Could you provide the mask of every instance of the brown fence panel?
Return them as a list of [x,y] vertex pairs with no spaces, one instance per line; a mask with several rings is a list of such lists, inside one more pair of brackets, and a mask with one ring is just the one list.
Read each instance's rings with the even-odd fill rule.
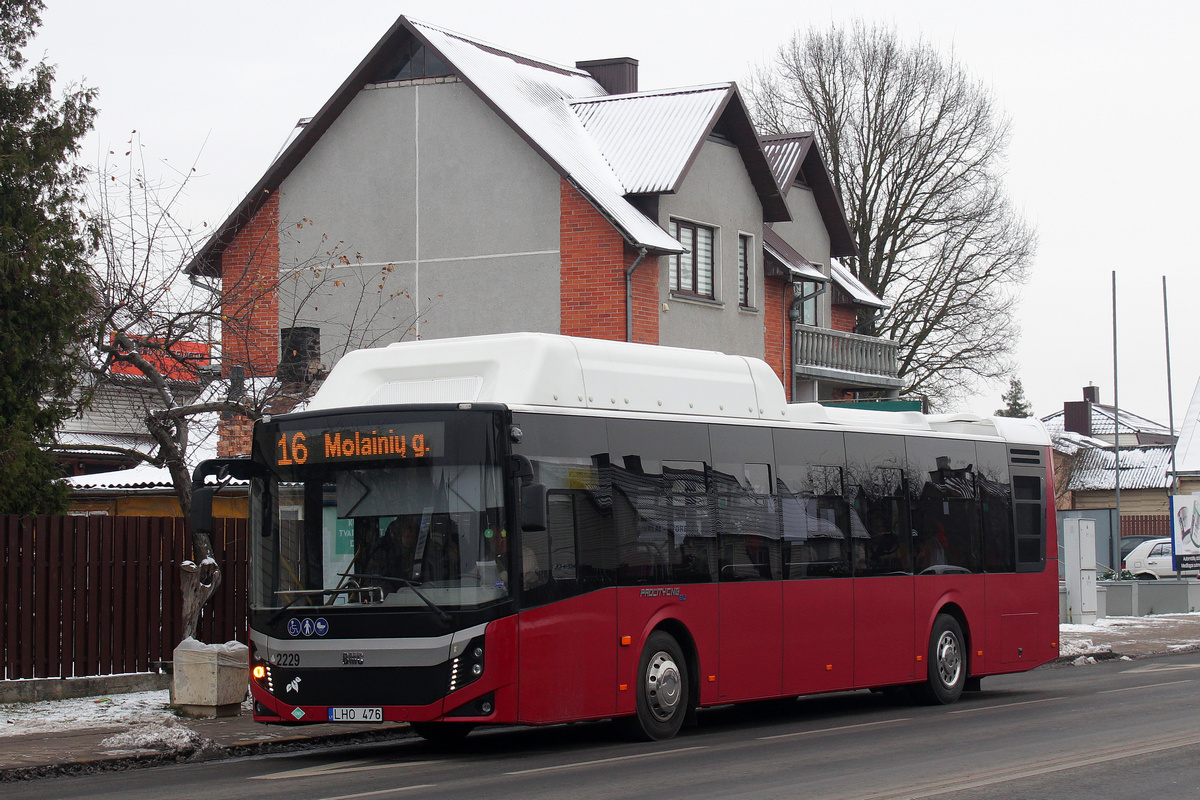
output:
[[17,642],[19,649],[18,670],[17,677],[28,678],[35,677],[34,656],[34,585],[35,570],[34,549],[34,527],[31,519],[20,526],[20,562],[21,568],[19,593]]
[[[34,517],[0,516],[0,679],[101,675],[151,669],[155,662],[169,660],[182,631],[179,565],[191,555],[191,545],[181,519],[171,518],[77,517],[62,516]],[[247,532],[245,520],[217,520],[213,545],[223,572],[222,586],[203,612],[200,633],[205,641],[245,640],[247,617]]]
[[1120,521],[1121,532],[1122,536],[1143,536],[1166,537],[1171,536],[1170,515],[1122,515]]

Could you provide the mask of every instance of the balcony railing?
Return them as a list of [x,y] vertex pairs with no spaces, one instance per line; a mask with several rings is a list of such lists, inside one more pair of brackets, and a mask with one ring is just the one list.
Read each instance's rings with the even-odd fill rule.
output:
[[795,374],[799,377],[811,377],[839,380],[866,386],[897,387],[903,385],[903,380],[897,377],[897,346],[895,341],[798,324],[795,329],[793,353]]

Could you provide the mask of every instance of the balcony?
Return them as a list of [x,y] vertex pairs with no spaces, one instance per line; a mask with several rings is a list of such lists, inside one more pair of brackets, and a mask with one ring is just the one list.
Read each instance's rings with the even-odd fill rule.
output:
[[886,389],[896,389],[903,386],[904,380],[897,376],[897,344],[890,340],[804,325],[796,325],[793,344],[794,374],[797,379],[815,379],[837,382],[848,387]]

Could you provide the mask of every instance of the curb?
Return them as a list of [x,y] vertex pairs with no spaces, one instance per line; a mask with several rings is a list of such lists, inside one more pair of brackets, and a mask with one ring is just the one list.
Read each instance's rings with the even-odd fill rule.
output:
[[61,678],[49,678],[0,681],[0,703],[33,702],[59,700],[97,695],[116,694],[165,689],[169,688],[171,675],[163,673],[128,673],[116,675]]
[[318,748],[381,742],[410,737],[411,732],[406,724],[376,730],[341,734],[335,733],[312,737],[299,736],[272,740],[254,740],[221,745],[206,739],[196,748],[165,752],[141,752],[132,754],[79,759],[63,763],[21,767],[0,768],[0,784],[54,776],[74,776],[119,771],[177,763],[195,763]]

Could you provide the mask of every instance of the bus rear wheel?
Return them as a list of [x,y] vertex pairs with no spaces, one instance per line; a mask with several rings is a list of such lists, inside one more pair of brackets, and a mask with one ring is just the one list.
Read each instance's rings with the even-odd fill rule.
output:
[[628,732],[635,738],[646,740],[665,740],[674,737],[682,725],[687,714],[690,701],[690,689],[687,665],[681,648],[673,637],[663,631],[655,631],[648,637],[640,659],[635,685],[637,713],[629,722]]
[[921,686],[919,692],[921,699],[930,704],[951,704],[959,699],[965,687],[967,679],[967,661],[963,633],[957,620],[949,614],[938,614],[931,631],[927,658],[928,674],[925,684]]

